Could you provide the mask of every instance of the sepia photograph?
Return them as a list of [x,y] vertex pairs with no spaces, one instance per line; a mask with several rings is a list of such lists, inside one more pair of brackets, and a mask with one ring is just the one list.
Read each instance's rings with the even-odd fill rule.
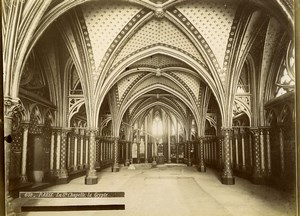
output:
[[300,0],[1,0],[2,76],[1,127],[2,135],[0,155],[2,159],[1,178],[3,182],[0,193],[3,200],[0,216],[73,216],[77,215],[94,216],[262,216],[299,216],[297,175],[299,170],[298,163],[297,129],[300,119],[297,115],[296,86],[296,72],[299,68],[299,29]]

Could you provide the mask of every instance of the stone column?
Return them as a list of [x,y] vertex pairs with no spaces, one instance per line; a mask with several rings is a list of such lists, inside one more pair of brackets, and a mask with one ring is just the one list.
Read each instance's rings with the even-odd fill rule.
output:
[[211,137],[208,138],[209,142],[208,140],[209,143],[210,153],[210,162],[212,166],[213,164],[213,143]]
[[260,148],[261,164],[261,171],[262,175],[264,175],[266,171],[265,168],[265,153],[264,148],[265,150],[264,144],[265,146],[264,137],[264,128],[260,128],[259,130],[260,134]]
[[250,131],[249,136],[249,151],[250,165],[251,169],[253,165],[253,151],[252,138],[252,134]]
[[99,183],[98,182],[98,177],[95,169],[96,157],[96,141],[95,137],[96,135],[97,129],[90,129],[89,132],[89,166],[85,179],[85,184],[90,185]]
[[67,161],[67,133],[70,132],[66,129],[62,129],[61,132],[60,149],[60,166],[59,173],[57,181],[58,184],[64,184],[68,183],[68,178],[67,165],[66,167]]
[[156,167],[157,163],[156,159],[157,161],[157,144],[155,139],[154,138],[153,147],[153,154],[152,167]]
[[252,182],[255,184],[262,184],[263,182],[263,180],[261,170],[261,164],[260,147],[260,132],[258,128],[252,128],[251,131],[253,133],[254,143],[254,164],[252,178]]
[[233,175],[231,164],[230,155],[230,137],[232,133],[232,129],[230,128],[223,128],[222,130],[224,137],[224,167],[223,172],[221,178],[222,184],[231,185],[235,184],[235,179]]
[[114,141],[115,142],[113,138],[112,140],[110,140],[108,147],[109,145],[109,158],[110,160],[114,160],[114,159],[115,150],[117,155],[119,152],[118,153],[119,146],[119,142],[118,144],[118,148],[116,149],[115,148],[114,144],[115,145]]
[[184,160],[185,162],[183,163],[186,163],[187,157],[187,141],[184,141]]
[[106,146],[106,150],[107,160],[110,160],[110,154],[111,150],[110,152],[111,139],[107,141]]
[[264,129],[266,130],[266,137],[267,153],[267,175],[270,176],[271,176],[271,156],[270,141],[270,129],[268,128]]
[[112,138],[111,137],[109,141],[108,139],[107,146],[107,159],[110,160],[111,160],[111,147],[113,140],[112,142]]
[[137,162],[139,165],[140,161],[140,143],[139,142],[135,143],[137,144]]
[[235,147],[235,151],[236,155],[235,153],[236,161],[235,159],[236,164],[234,165],[236,165],[236,169],[239,169],[239,154],[238,139],[238,129],[235,129],[234,132]]
[[5,174],[4,178],[5,182],[5,211],[7,215],[14,215],[12,204],[12,200],[13,200],[9,193],[9,186],[10,182],[9,179],[10,169],[9,171],[10,165],[11,144],[12,124],[13,116],[19,112],[23,110],[22,106],[19,100],[17,99],[15,100],[11,98],[5,96],[4,101],[4,107],[3,105],[4,111],[4,141],[5,139],[4,146],[4,151],[5,155],[4,159],[5,169]]
[[104,139],[103,142],[103,160],[106,161],[106,139]]
[[208,153],[207,155],[207,143],[205,137],[203,137],[203,141],[204,151],[204,162],[208,163],[206,162],[208,162],[207,159],[208,155],[207,157]]
[[145,120],[145,138],[144,151],[145,159],[145,163],[148,163],[148,118],[146,115]]
[[245,131],[242,127],[240,130],[241,134],[241,138],[242,152],[242,170],[244,171],[246,170],[245,155],[245,141],[244,139]]
[[28,182],[27,173],[26,174],[27,157],[27,152],[28,136],[29,123],[25,123],[22,125],[23,129],[23,138],[22,155],[22,160],[21,171],[21,175],[20,182],[24,183]]
[[213,140],[210,136],[209,141],[210,139],[209,143],[210,141],[211,151],[211,163],[213,166],[214,162],[214,149]]
[[283,127],[280,127],[279,130],[279,135],[280,151],[280,158],[281,172],[281,176],[283,176],[285,171],[285,165],[284,150],[284,144],[283,129],[284,131]]
[[167,120],[167,130],[168,128],[167,133],[167,142],[168,152],[168,156],[167,163],[171,163],[171,144],[170,140],[171,132],[171,126],[170,117],[168,117]]
[[129,166],[129,141],[126,141],[126,145],[125,158],[125,166]]
[[219,138],[218,136],[219,151],[219,168],[222,169],[223,167],[223,138],[221,135]]
[[86,130],[86,132],[85,139],[86,137],[85,141],[86,145],[85,146],[85,168],[89,167],[88,166],[89,156],[89,144],[88,133]]
[[112,172],[118,172],[120,169],[118,161],[118,147],[119,143],[118,142],[119,138],[118,137],[114,137],[114,148],[113,161]]
[[133,163],[132,154],[132,141],[130,141],[129,144],[129,163],[132,164]]
[[207,149],[207,163],[210,164],[210,149],[208,137],[205,137],[205,141]]
[[216,151],[214,143],[214,139],[212,138],[209,139],[212,141],[210,141],[212,149],[212,163],[214,166],[215,162],[215,158],[216,160],[215,155],[215,151]]
[[179,161],[179,143],[177,143],[175,144],[176,152],[176,162],[178,165]]
[[50,173],[52,177],[54,174],[54,161],[55,145],[55,130],[52,129],[51,139],[50,150]]
[[67,155],[67,164],[68,170],[70,168],[71,164],[71,144],[72,140],[70,134],[68,137],[68,141],[67,150],[68,148]]
[[231,132],[230,141],[229,139],[230,147],[230,155],[231,165],[233,165],[233,139],[232,134]]
[[80,169],[83,169],[84,164],[83,162],[83,158],[84,154],[83,156],[84,150],[84,130],[81,130],[80,133]]
[[56,167],[57,175],[59,175],[60,166],[60,162],[61,148],[61,129],[57,129],[56,132]]
[[146,134],[145,137],[145,145],[144,149],[145,159],[145,163],[148,163],[148,134]]
[[109,149],[111,141],[110,139],[111,139],[110,137],[109,140],[106,141],[106,159],[109,160],[110,158],[110,147]]
[[199,165],[198,170],[201,172],[206,172],[206,169],[204,161],[204,137],[199,137],[199,154],[200,152],[199,159]]
[[75,129],[74,132],[74,153],[73,160],[74,158],[73,162],[73,166],[74,164],[73,170],[76,171],[78,167],[77,161],[78,149],[78,129]]
[[215,151],[214,150],[215,163],[217,167],[218,164],[218,148],[217,144],[217,140],[216,136],[213,140]]
[[103,159],[103,140],[101,137],[99,140],[100,144],[99,142],[100,148],[99,146],[100,150],[100,165],[102,163]]
[[191,157],[191,141],[189,141],[187,142],[188,150],[187,148],[188,152],[188,166],[192,166]]

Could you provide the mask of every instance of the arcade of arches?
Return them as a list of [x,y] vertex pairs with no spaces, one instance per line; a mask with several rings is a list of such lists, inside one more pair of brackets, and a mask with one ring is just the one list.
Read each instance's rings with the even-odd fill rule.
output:
[[180,163],[196,167],[199,172],[205,172],[208,167],[219,171],[222,184],[235,185],[235,176],[248,179],[254,184],[263,184],[294,193],[296,180],[294,87],[295,83],[295,65],[293,31],[293,3],[289,0],[256,1],[252,0],[203,0],[199,1],[171,0],[122,0],[98,1],[62,0],[36,1],[4,0],[2,6],[4,77],[4,101],[5,135],[12,135],[12,143],[6,142],[6,197],[15,197],[19,191],[33,190],[33,185],[67,184],[72,179],[85,174],[85,180],[82,184],[102,184],[96,173],[109,166],[113,172],[118,172],[121,165],[148,163],[154,167],[165,163]]

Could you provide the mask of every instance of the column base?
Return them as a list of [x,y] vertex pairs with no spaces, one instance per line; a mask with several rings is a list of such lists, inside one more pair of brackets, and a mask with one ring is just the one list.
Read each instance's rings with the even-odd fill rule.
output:
[[55,172],[56,171],[52,169],[51,171],[50,169],[49,175],[55,177],[56,176]]
[[167,162],[167,163],[171,163],[171,162],[170,158]]
[[68,173],[66,169],[63,169],[59,170],[58,178],[56,180],[56,184],[67,184],[69,182],[68,179]]
[[192,166],[192,162],[190,161],[189,160],[187,165],[189,166]]
[[152,163],[152,168],[156,168],[157,167],[157,163],[156,160],[153,160]]
[[19,181],[21,182],[19,183],[27,183],[28,181],[28,179],[26,175],[23,175],[21,176]]
[[244,165],[242,165],[242,171],[246,172],[244,171],[246,171],[246,166]]
[[235,178],[232,176],[228,177],[222,176],[221,179],[221,183],[227,185],[234,185],[235,183]]
[[124,165],[127,166],[129,166],[130,163],[128,159],[126,160],[125,161]]
[[98,178],[97,173],[95,169],[91,169],[93,170],[89,170],[88,169],[87,174],[85,178],[85,184],[88,185],[97,184],[98,182]]
[[198,171],[201,172],[206,172],[206,167],[202,165],[201,165],[199,166],[198,167]]
[[112,172],[119,172],[120,169],[119,164],[113,164],[112,168]]
[[6,211],[5,212],[7,216],[15,216],[18,214],[14,211],[16,210],[14,209],[12,204],[13,198],[9,195],[8,195],[5,200]]
[[251,182],[253,182],[251,183],[257,185],[261,185],[265,184],[264,178],[260,176],[252,176]]
[[56,184],[65,184],[69,183],[69,181],[68,177],[60,177],[62,178],[58,177],[55,181]]
[[148,163],[148,160],[145,160],[145,163]]
[[98,177],[91,177],[87,176],[86,178],[85,176],[85,184],[87,185],[91,185],[99,183],[98,182]]

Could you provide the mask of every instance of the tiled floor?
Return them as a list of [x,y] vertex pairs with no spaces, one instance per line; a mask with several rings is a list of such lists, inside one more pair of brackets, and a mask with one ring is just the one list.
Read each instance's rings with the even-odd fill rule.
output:
[[14,202],[23,204],[34,203],[38,203],[38,205],[59,205],[118,204],[125,203],[125,210],[111,211],[104,210],[100,211],[89,211],[39,212],[19,213],[23,216],[52,215],[64,215],[107,216],[113,215],[144,216],[152,215],[163,216],[240,216],[288,216],[295,215],[295,205],[292,197],[269,187],[254,185],[248,181],[240,178],[236,178],[236,184],[231,186],[221,184],[216,173],[208,168],[207,173],[199,173],[195,167],[175,166],[163,166],[151,169],[145,166],[140,166],[136,169],[129,169],[123,166],[120,172],[114,173],[107,169],[98,173],[100,182],[96,185],[84,185],[84,177],[73,180],[68,184],[54,186],[45,190],[50,191],[62,191],[66,192],[93,191],[121,191],[125,192],[125,198],[98,198],[67,199],[69,198],[57,199],[17,200]]

